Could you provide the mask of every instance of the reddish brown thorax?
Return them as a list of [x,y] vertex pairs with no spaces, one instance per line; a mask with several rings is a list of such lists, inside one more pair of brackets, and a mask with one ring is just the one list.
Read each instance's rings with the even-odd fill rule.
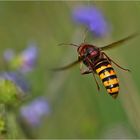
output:
[[95,46],[88,44],[81,44],[77,50],[77,52],[78,52],[80,57],[85,57],[94,58],[100,56],[100,52],[99,48],[98,48]]

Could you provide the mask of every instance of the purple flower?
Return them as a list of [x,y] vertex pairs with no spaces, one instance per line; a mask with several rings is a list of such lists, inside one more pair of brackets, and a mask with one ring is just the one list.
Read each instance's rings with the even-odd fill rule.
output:
[[109,29],[109,27],[104,17],[99,9],[93,6],[78,6],[80,7],[76,7],[73,11],[72,15],[73,19],[76,23],[79,23],[84,25],[94,34],[96,35],[94,36],[100,37],[104,36],[108,33]]
[[37,47],[35,43],[30,43],[28,47],[22,52],[20,56],[21,58],[21,63],[22,61],[20,69],[22,73],[23,72],[24,73],[32,70],[34,67],[35,66],[38,53],[38,51]]
[[15,72],[1,72],[0,75],[0,79],[3,78],[1,79],[9,80],[15,83],[16,86],[24,93],[25,93],[29,92],[30,88],[29,84],[25,78],[20,74]]
[[5,50],[3,56],[5,61],[8,62],[8,68],[10,68],[18,71],[22,73],[26,73],[32,70],[35,66],[37,60],[38,54],[38,49],[35,43],[31,42],[31,44],[30,42],[25,50],[24,50],[19,54],[15,54],[13,50],[11,49],[9,49]]
[[20,114],[22,118],[25,122],[31,126],[39,126],[41,124],[41,120],[50,113],[50,108],[48,103],[46,99],[42,97],[39,97],[39,98],[33,101],[27,105],[22,107],[21,106]]

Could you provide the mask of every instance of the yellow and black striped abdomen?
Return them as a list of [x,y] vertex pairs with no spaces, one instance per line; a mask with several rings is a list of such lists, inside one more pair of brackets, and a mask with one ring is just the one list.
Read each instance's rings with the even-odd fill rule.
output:
[[119,90],[119,84],[118,79],[114,70],[112,67],[112,65],[108,62],[109,61],[105,59],[101,59],[97,64],[96,62],[95,69],[97,74],[98,74],[107,90],[108,93],[114,98],[116,98],[118,96]]

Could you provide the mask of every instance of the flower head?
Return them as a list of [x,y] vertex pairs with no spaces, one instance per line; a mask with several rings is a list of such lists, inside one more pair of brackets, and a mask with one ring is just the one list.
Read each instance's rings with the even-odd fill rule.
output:
[[38,49],[35,43],[32,42],[28,44],[28,47],[19,54],[17,55],[13,53],[15,52],[11,49],[9,49],[5,50],[5,51],[3,56],[5,61],[8,62],[9,66],[9,67],[22,73],[26,73],[32,70],[35,66],[38,54]]
[[36,99],[27,105],[21,107],[20,114],[22,118],[25,122],[31,126],[39,126],[41,123],[41,121],[43,117],[48,115],[50,112],[50,108],[48,102],[45,98],[41,97],[40,97]]
[[27,72],[32,70],[36,63],[37,56],[38,52],[38,50],[35,43],[30,43],[28,47],[23,51],[19,57],[21,58],[21,65],[20,70],[23,72]]
[[104,34],[105,36],[107,32],[108,34],[109,27],[103,15],[99,9],[93,6],[78,6],[80,7],[76,7],[73,11],[72,16],[75,22],[78,23],[85,25],[94,35],[95,33],[95,36],[100,37],[104,36]]
[[25,78],[19,73],[13,72],[4,72],[0,74],[0,78],[2,78],[13,82],[17,85],[15,86],[19,86],[17,87],[19,88],[25,93],[27,93],[28,92],[30,88],[29,89],[29,84]]
[[4,72],[0,73],[0,102],[6,104],[10,105],[14,105],[18,103],[27,93],[29,90],[29,86],[25,80],[22,76],[16,73],[12,72]]

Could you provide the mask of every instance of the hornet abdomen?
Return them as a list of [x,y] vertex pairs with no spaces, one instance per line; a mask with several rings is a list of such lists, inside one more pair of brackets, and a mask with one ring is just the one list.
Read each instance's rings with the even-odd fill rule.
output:
[[95,65],[95,70],[97,74],[98,74],[104,85],[108,93],[114,98],[116,98],[118,96],[119,90],[119,83],[118,79],[116,75],[116,73],[113,68],[110,62],[106,59],[102,59],[98,61]]

